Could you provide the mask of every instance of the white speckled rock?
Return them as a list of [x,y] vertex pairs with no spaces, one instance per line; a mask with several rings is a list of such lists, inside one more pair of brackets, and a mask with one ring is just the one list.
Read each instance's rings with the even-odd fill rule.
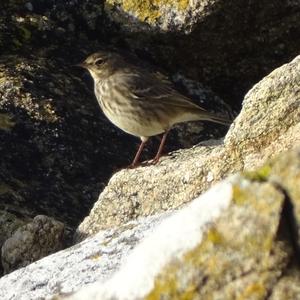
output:
[[150,217],[149,218],[131,222],[115,230],[109,230],[100,232],[95,236],[87,239],[81,243],[70,248],[44,258],[26,267],[13,272],[5,276],[0,279],[0,300],[27,300],[51,298],[53,294],[55,294],[61,291],[67,293],[78,289],[83,285],[100,280],[104,280],[111,276],[119,267],[121,262],[126,258],[136,244],[145,236],[164,218],[169,214],[160,216]]
[[299,217],[300,189],[299,181],[300,171],[300,149],[281,155],[257,171],[234,176],[217,185],[197,199],[165,220],[147,237],[137,246],[117,272],[108,281],[95,283],[71,295],[58,297],[55,299],[86,300],[108,300],[167,299],[220,299],[224,300],[241,299],[286,299],[290,300],[299,299],[300,295],[299,284],[300,272],[295,259],[300,243],[297,231],[300,227]]

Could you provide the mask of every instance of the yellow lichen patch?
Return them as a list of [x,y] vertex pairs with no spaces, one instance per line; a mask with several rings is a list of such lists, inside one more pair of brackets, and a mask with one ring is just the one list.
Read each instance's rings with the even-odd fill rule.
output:
[[248,192],[243,189],[239,186],[235,185],[234,187],[233,185],[233,202],[238,205],[243,205],[249,196]]
[[14,127],[15,123],[12,119],[12,117],[8,114],[4,113],[0,113],[0,130],[10,131],[13,127]]
[[249,179],[249,180],[256,181],[261,181],[259,182],[265,181],[267,180],[270,174],[271,170],[271,166],[268,164],[267,164],[263,166],[262,167],[255,171],[244,172],[245,177]]
[[[189,4],[189,0],[181,0],[177,1],[167,0],[146,0],[142,1],[136,0],[126,0],[119,2],[121,6],[125,12],[135,15],[140,21],[146,22],[151,24],[156,20],[162,15],[162,8],[166,6],[180,10],[185,10]],[[116,4],[116,0],[108,0],[106,4],[114,5]]]
[[[214,226],[209,230],[208,230],[200,244],[193,249],[194,250],[189,251],[184,255],[183,260],[184,265],[188,265],[193,269],[201,268],[210,274],[219,274],[225,266],[225,261],[221,262],[220,258],[218,254],[218,250],[223,249],[225,250],[228,246],[226,240],[218,230]],[[211,255],[207,256],[206,254],[211,252]]]
[[163,295],[165,294],[169,296],[172,295],[177,292],[177,287],[175,274],[176,270],[172,270],[175,272],[171,273],[170,271],[168,280],[164,280],[167,278],[159,278],[161,277],[156,278],[155,283],[154,282],[155,287],[152,290],[145,298],[145,300],[151,300],[162,299]]
[[216,228],[212,228],[207,234],[207,239],[214,244],[220,244],[224,242],[223,236],[221,234]]
[[[174,299],[187,300],[194,299],[199,292],[199,281],[205,280],[206,274],[219,274],[222,269],[219,264],[217,255],[206,256],[207,251],[210,249],[221,246],[224,240],[220,232],[218,232],[216,228],[211,228],[206,234],[204,240],[197,246],[193,249],[189,251],[180,259],[169,264],[160,274],[155,280],[154,287],[145,299],[151,300],[162,299],[165,294],[167,299]],[[195,270],[200,270],[201,268],[206,271],[195,278]]]
[[97,254],[94,254],[88,257],[90,259],[95,261],[99,261],[102,257],[100,254],[96,253]]
[[245,287],[244,291],[242,293],[238,298],[238,300],[255,299],[264,299],[264,296],[266,296],[267,292],[265,285],[263,282],[255,282],[257,283],[253,283]]
[[257,236],[250,235],[252,236],[248,236],[244,237],[243,243],[244,253],[250,255],[259,249],[267,254],[271,251],[274,241],[274,236],[270,235],[267,236],[263,239],[261,239]]
[[166,296],[166,299],[190,300],[194,299],[197,294],[197,286],[190,282],[184,289],[180,288],[181,284],[178,281],[179,277],[177,277],[178,269],[172,269],[174,270],[168,269],[168,280],[166,281],[161,278],[157,278],[155,281],[155,288],[144,298],[147,300],[157,300],[162,299]]
[[101,244],[101,246],[105,246],[109,245],[109,243],[114,239],[112,238],[108,238],[104,240]]
[[[288,254],[284,252],[285,243],[280,242],[276,239],[284,197],[270,182],[252,182],[241,176],[240,181],[233,184],[234,194],[234,199],[238,205],[232,205],[230,213],[226,213],[210,226],[197,246],[191,250],[187,250],[183,256],[172,259],[161,271],[155,279],[153,288],[146,299],[214,299],[215,294],[221,295],[220,288],[224,291],[224,299],[262,299],[277,273],[269,270],[279,269],[288,262]],[[236,286],[229,286],[237,278]],[[241,273],[246,275],[241,277]],[[265,276],[260,275],[264,272]]]

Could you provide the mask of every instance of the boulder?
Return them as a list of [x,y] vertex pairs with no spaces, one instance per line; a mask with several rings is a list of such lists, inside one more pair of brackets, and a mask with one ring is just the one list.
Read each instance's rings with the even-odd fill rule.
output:
[[[82,61],[86,56],[107,44],[115,28],[104,11],[104,3],[98,0],[86,1],[17,1],[9,0],[0,3],[0,111],[0,182],[7,187],[0,197],[2,208],[31,219],[40,214],[46,214],[65,223],[72,231],[86,215],[113,173],[129,165],[139,144],[139,140],[124,133],[115,127],[104,117],[93,95],[93,85],[89,76],[71,65]],[[188,93],[204,106],[215,111],[232,113],[231,109],[208,87],[187,79],[182,74],[168,73],[183,92]],[[187,147],[211,136],[219,137],[224,135],[226,128],[209,126],[202,130],[202,123],[198,125],[184,125],[184,132],[191,132],[183,137],[182,130],[173,131],[168,142],[168,150]],[[154,139],[153,144],[149,143],[144,154],[144,159],[153,157],[159,139]]]
[[4,243],[1,249],[1,262],[5,273],[8,273],[14,270],[25,266],[31,263],[63,248],[64,242],[64,224],[46,216],[40,215],[37,216],[30,222],[25,225],[19,227]]
[[[0,206],[1,246],[5,245],[2,258],[6,273],[58,249],[55,239],[48,244],[47,234],[56,231],[38,230],[37,236],[49,246],[49,252],[30,234],[15,235],[20,226],[20,232],[27,232],[26,226],[38,215],[45,214],[65,224],[69,238],[81,220],[85,217],[113,174],[130,163],[139,141],[112,126],[101,113],[94,97],[91,77],[71,67],[92,52],[105,48],[117,50],[142,60],[144,64],[164,73],[171,79],[179,90],[207,109],[232,116],[238,114],[244,97],[243,109],[224,140],[219,140],[227,129],[201,123],[186,124],[171,131],[165,152],[204,142],[189,150],[173,152],[157,166],[119,172],[113,176],[89,215],[77,230],[77,242],[102,230],[114,230],[141,217],[147,220],[153,215],[180,208],[197,197],[221,179],[236,171],[253,170],[278,153],[291,148],[299,143],[299,57],[266,76],[270,72],[298,55],[299,47],[299,1],[236,1],[214,0],[178,1],[94,0],[87,1],[41,0],[19,1],[9,0],[0,2]],[[143,159],[151,159],[159,141],[154,138],[145,150]],[[293,270],[283,279],[277,293],[281,296],[287,282],[296,280]],[[250,87],[264,77],[266,77],[249,92]]]
[[283,1],[271,2],[267,0],[258,1],[236,0],[232,1],[220,0],[197,0],[193,1],[149,0],[142,1],[136,0],[106,0],[104,4],[104,10],[109,20],[113,21],[115,32],[112,39],[116,43],[123,45],[149,59],[158,65],[172,72],[181,72],[191,78],[199,81],[210,87],[228,103],[238,108],[242,98],[255,83],[276,68],[289,61],[299,53],[299,46],[298,39],[300,35],[298,23],[300,2],[296,1]]
[[97,232],[98,230],[118,226],[138,217],[150,215],[167,210],[177,208],[193,199],[207,189],[214,183],[229,175],[238,171],[254,169],[262,165],[265,160],[285,150],[293,147],[300,143],[300,107],[299,103],[300,67],[300,55],[292,61],[275,70],[254,86],[247,94],[243,102],[243,107],[239,115],[233,123],[224,140],[205,142],[190,149],[174,152],[163,158],[158,165],[147,167],[142,167],[132,170],[123,170],[114,175],[104,190],[100,195],[91,212],[80,225],[77,231],[77,239],[81,239]]
[[287,299],[298,299],[300,295],[298,282],[300,273],[297,261],[300,245],[298,208],[299,204],[300,148],[281,154],[256,170],[234,175],[219,183],[184,207],[174,212],[169,212],[132,221],[118,228],[104,230],[76,245],[0,278],[0,296],[4,299],[90,299],[161,299],[187,298],[192,299],[263,299],[267,297],[272,300]]

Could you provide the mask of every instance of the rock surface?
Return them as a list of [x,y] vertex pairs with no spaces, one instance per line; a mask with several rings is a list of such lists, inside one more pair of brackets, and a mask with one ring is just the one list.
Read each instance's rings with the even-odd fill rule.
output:
[[[70,67],[64,63],[50,59],[33,56],[29,58],[11,55],[0,57],[0,109],[6,112],[6,130],[0,130],[1,172],[0,176],[2,189],[0,193],[1,208],[10,212],[32,218],[36,215],[42,213],[52,216],[64,222],[70,227],[75,226],[97,196],[107,177],[115,166],[105,163],[111,157],[114,164],[118,165],[125,161],[119,155],[119,148],[110,145],[106,142],[106,136],[116,132],[115,136],[111,135],[112,140],[117,139],[124,144],[124,138],[103,117],[93,96],[76,76],[70,72]],[[130,156],[124,147],[124,155]]]
[[[18,218],[15,214],[12,214],[6,211],[4,211],[0,210],[0,229],[1,227],[0,236],[0,250],[2,247],[4,242],[13,235],[13,233],[20,227],[27,223],[28,222],[32,220],[30,219],[25,220],[22,216]],[[4,270],[3,269],[2,262],[0,265],[0,274],[3,274]],[[5,188],[3,185],[0,189],[3,191]]]
[[[300,187],[299,183],[300,169],[300,152],[299,148],[271,161],[256,171],[233,177],[223,183],[216,194],[212,195],[217,186],[161,224],[154,233],[143,241],[134,251],[120,270],[109,280],[103,284],[99,283],[86,288],[66,299],[162,299],[241,299],[300,299],[299,282],[300,271],[296,261],[299,256],[299,223],[297,207],[300,202]],[[225,206],[219,217],[202,228],[200,224],[206,214],[210,214],[210,207],[221,203]],[[230,202],[226,204],[228,184],[232,193]],[[214,216],[218,215],[218,209],[213,207]],[[202,232],[197,232],[201,227]]]
[[[31,218],[39,214],[46,214],[66,223],[67,226],[74,229],[88,212],[113,172],[130,164],[138,145],[139,140],[124,133],[110,124],[101,112],[93,94],[93,87],[90,78],[70,65],[81,61],[86,56],[100,47],[110,34],[108,21],[103,10],[103,3],[97,0],[89,1],[17,1],[9,0],[0,3],[0,125],[0,209]],[[182,130],[173,131],[168,142],[169,150],[196,143],[209,136],[219,137],[225,134],[224,128],[217,130],[212,126],[205,127],[203,135],[200,126],[192,125],[190,131],[190,138],[186,135],[182,139]],[[203,106],[209,109],[215,106],[215,110],[231,110],[209,88],[202,85],[191,93]],[[146,149],[144,157],[151,159],[159,141],[154,139],[153,144]],[[182,90],[186,92],[183,76],[177,74],[174,80],[178,82]]]
[[[116,35],[122,34],[122,42],[131,49],[149,58],[157,64],[169,70],[179,71],[192,78],[204,83],[210,87],[229,103],[237,104],[253,84],[276,68],[299,54],[299,38],[300,34],[298,23],[300,12],[300,1],[281,1],[271,2],[267,0],[258,1],[238,0],[231,1],[221,0],[197,0],[193,1],[181,0],[177,1],[163,0],[144,1],[134,0],[106,0],[104,6],[104,10],[108,17],[117,24]],[[120,38],[114,37],[120,44]]]
[[167,215],[155,216],[137,221],[133,221],[115,230],[110,230],[99,232],[95,237],[86,239],[85,241],[68,249],[42,259],[26,267],[4,276],[0,280],[0,299],[9,300],[50,299],[55,294],[62,290],[68,292],[80,288],[83,282],[86,284],[91,283],[98,279],[104,280],[113,274],[139,241],[150,233]]
[[[291,208],[299,206],[300,148],[282,154],[255,171],[232,176],[219,184],[183,208],[173,213],[167,213],[130,222],[121,227],[100,232],[77,245],[41,260],[31,265],[0,278],[0,296],[4,299],[50,299],[56,294],[55,299],[140,299],[185,299],[263,299],[279,299],[287,288],[284,299],[296,299],[300,296],[298,283],[300,272],[296,262],[300,243],[297,232],[300,225],[296,210]],[[101,280],[73,294],[69,293],[97,280]],[[142,242],[132,249],[142,238]]]
[[[65,1],[61,0],[9,0],[0,2],[0,217],[0,246],[16,232],[17,228],[26,224],[39,214],[46,214],[63,222],[72,231],[87,213],[112,174],[118,169],[129,164],[139,141],[113,127],[101,114],[93,95],[90,78],[70,67],[98,49],[108,47],[130,52],[171,77],[178,89],[208,109],[232,114],[232,110],[222,99],[238,110],[243,97],[249,88],[272,70],[298,55],[300,30],[298,25],[300,13],[300,1],[246,1],[206,0],[184,1],[88,0]],[[232,126],[224,142],[211,140],[185,152],[179,151],[164,159],[157,167],[118,172],[100,197],[102,204],[96,204],[91,214],[81,226],[77,236],[83,238],[103,228],[123,225],[130,220],[179,207],[190,201],[228,174],[245,169],[253,169],[275,154],[290,148],[299,141],[299,58],[275,71],[262,81],[246,96],[242,113]],[[190,146],[204,140],[218,138],[224,135],[224,129],[193,123],[173,130],[168,141],[167,151]],[[3,257],[6,270],[23,265],[49,252],[29,235],[22,246],[22,238],[12,237],[13,247],[8,247]],[[295,281],[297,271],[291,271],[278,287],[278,295],[282,295],[286,283]],[[151,158],[158,141],[153,139],[144,153],[144,158]],[[10,258],[11,250],[16,246],[23,254],[12,251],[16,256]],[[48,236],[40,236],[41,240],[46,241]]]
[[8,273],[14,270],[25,266],[52,253],[56,252],[63,248],[64,242],[64,224],[46,216],[39,215],[35,217],[31,222],[18,228],[11,237],[6,240],[1,249],[1,262],[5,273]]
[[267,159],[300,143],[300,95],[299,91],[300,79],[300,55],[291,62],[275,70],[252,88],[245,97],[242,110],[227,134],[224,141],[212,141],[211,145],[204,143],[191,149],[175,152],[168,156],[164,157],[158,165],[147,167],[142,167],[132,170],[124,170],[114,175],[94,206],[89,216],[80,224],[77,234],[77,238],[81,239],[102,229],[120,225],[132,219],[179,207],[183,204],[190,201],[213,184],[228,175],[245,169],[249,170],[258,167]]
[[83,55],[84,50],[91,51],[107,45],[129,50],[167,70],[171,74],[179,71],[192,79],[199,81],[210,87],[227,101],[238,107],[242,98],[252,85],[272,70],[298,55],[300,30],[298,25],[300,6],[299,1],[278,1],[274,3],[267,0],[259,1],[237,0],[233,1],[219,0],[172,1],[168,0],[143,1],[135,0],[79,0],[73,1],[55,0],[32,1],[22,0],[8,0],[0,2],[0,52],[9,54],[14,53],[45,55],[45,51],[63,59],[77,58]]

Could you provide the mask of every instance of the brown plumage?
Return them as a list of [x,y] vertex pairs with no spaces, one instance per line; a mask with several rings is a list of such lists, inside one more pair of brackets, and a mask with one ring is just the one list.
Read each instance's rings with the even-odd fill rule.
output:
[[82,63],[79,66],[86,68],[90,73],[94,81],[94,90],[98,101],[106,117],[115,125],[124,131],[140,138],[142,142],[131,165],[133,167],[137,165],[139,157],[145,144],[149,137],[164,133],[162,140],[157,153],[152,162],[157,163],[160,157],[166,138],[168,132],[174,124],[190,121],[208,121],[228,125],[231,123],[227,118],[218,116],[205,110],[192,102],[173,88],[170,82],[157,76],[146,69],[132,64],[126,61],[123,57],[116,53],[101,51],[91,55]]

